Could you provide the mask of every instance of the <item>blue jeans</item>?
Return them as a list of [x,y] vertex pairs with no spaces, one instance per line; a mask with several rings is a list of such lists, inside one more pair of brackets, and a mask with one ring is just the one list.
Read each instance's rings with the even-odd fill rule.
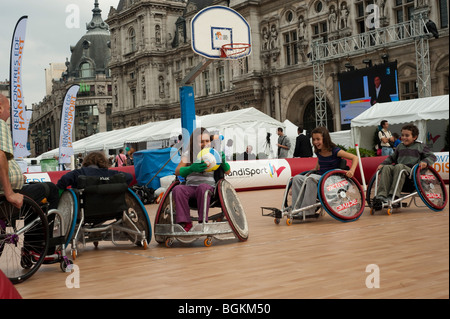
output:
[[384,146],[382,148],[382,154],[380,155],[384,156],[388,156],[394,153],[392,152],[394,151],[393,148]]

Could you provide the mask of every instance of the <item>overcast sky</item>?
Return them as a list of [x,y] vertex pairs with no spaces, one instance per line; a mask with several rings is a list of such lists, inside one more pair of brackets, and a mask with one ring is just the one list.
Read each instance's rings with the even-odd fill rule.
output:
[[[62,63],[71,57],[70,46],[75,46],[80,38],[86,33],[86,23],[91,21],[95,0],[0,0],[0,15],[1,19],[0,36],[0,81],[9,80],[10,56],[11,43],[14,29],[18,20],[23,16],[28,16],[23,57],[23,77],[22,81],[25,105],[30,109],[32,104],[40,102],[45,96],[45,69],[49,67],[49,63],[57,62]],[[116,9],[120,0],[98,0],[99,6],[102,11],[102,18],[106,21],[111,5]],[[77,8],[79,11],[79,27],[74,26]]]

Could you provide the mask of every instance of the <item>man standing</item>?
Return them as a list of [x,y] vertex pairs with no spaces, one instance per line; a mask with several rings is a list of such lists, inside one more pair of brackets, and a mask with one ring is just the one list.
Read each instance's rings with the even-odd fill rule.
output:
[[290,149],[291,145],[289,138],[283,133],[283,129],[284,128],[280,127],[277,129],[278,139],[278,145],[277,143],[278,149],[278,158],[284,158],[288,157],[288,153]]
[[303,127],[299,126],[297,130],[298,131],[298,135],[296,139],[296,143],[294,152],[293,157],[313,157],[312,148],[309,138],[305,135],[303,133]]
[[389,124],[387,120],[384,120],[380,122],[381,129],[378,133],[378,136],[380,140],[382,149],[382,156],[387,156],[392,154],[393,153],[393,149],[390,143],[390,142],[394,142],[394,138],[389,130],[388,131]]

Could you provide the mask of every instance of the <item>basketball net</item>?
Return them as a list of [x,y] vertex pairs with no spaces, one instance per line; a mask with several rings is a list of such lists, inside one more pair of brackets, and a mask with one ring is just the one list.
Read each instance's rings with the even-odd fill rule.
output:
[[226,44],[221,47],[221,58],[229,61],[230,66],[233,72],[233,76],[238,76],[244,73],[246,60],[245,57],[247,57],[252,44],[246,43],[234,43],[232,44]]

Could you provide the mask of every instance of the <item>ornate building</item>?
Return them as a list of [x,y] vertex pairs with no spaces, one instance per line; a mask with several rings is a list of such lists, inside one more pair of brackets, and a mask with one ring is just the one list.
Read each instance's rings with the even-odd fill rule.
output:
[[108,65],[110,58],[110,36],[109,27],[102,19],[98,1],[95,0],[92,19],[86,26],[87,31],[75,46],[70,46],[71,56],[70,61],[66,61],[67,70],[61,74],[61,79],[52,82],[52,92],[44,98],[42,102],[33,106],[33,114],[30,124],[31,152],[36,156],[46,151],[59,146],[60,117],[64,97],[68,88],[75,84],[81,85],[77,98],[75,120],[74,139],[78,140],[101,131],[112,130],[111,113],[112,103],[111,82]]
[[[113,81],[113,127],[118,128],[180,116],[178,89],[181,81],[202,59],[191,50],[190,21],[198,11],[209,5],[218,4],[232,7],[244,16],[252,28],[252,55],[248,57],[240,70],[233,69],[227,61],[216,60],[195,79],[194,88],[197,114],[218,113],[252,106],[281,121],[288,119],[296,124],[302,124],[308,129],[312,129],[316,123],[313,66],[311,60],[312,42],[319,39],[326,42],[364,33],[373,29],[367,21],[371,19],[371,5],[377,4],[380,11],[378,28],[398,24],[411,19],[415,9],[425,9],[429,18],[437,24],[439,39],[430,39],[430,66],[432,95],[448,94],[448,13],[447,0],[398,0],[392,1],[346,0],[319,0],[309,1],[287,0],[246,0],[214,1],[198,0],[182,1],[120,0],[117,8],[110,11],[107,21],[110,26],[112,42],[111,74]],[[382,56],[388,55],[391,61],[398,60],[399,98],[403,99],[418,98],[416,86],[417,73],[414,41],[409,44],[393,45],[388,47],[329,61],[325,65],[325,76],[328,128],[333,131],[342,129],[339,111],[339,96],[337,74],[346,70],[345,65],[349,63],[357,68],[365,68],[363,60],[370,59],[376,64],[382,62]]]
[[[73,49],[68,71],[59,83],[54,83],[54,92],[41,103],[33,120],[34,130],[44,132],[48,126],[53,133],[58,126],[63,94],[72,82],[85,85],[77,101],[77,109],[86,108],[76,119],[79,137],[98,131],[122,128],[154,121],[180,117],[179,88],[183,80],[203,59],[191,50],[190,22],[198,11],[210,5],[230,6],[244,16],[252,29],[252,54],[237,66],[225,60],[214,60],[193,82],[197,115],[201,115],[253,107],[281,121],[287,119],[310,130],[316,126],[316,80],[312,55],[314,41],[327,43],[360,35],[361,37],[377,28],[393,27],[413,19],[415,12],[421,12],[436,24],[437,37],[429,37],[429,76],[426,80],[431,86],[431,95],[448,94],[449,64],[449,46],[448,4],[447,0],[200,0],[118,0],[117,8],[111,7],[105,23],[100,18],[97,0],[92,21],[88,26],[88,32]],[[414,41],[400,42],[352,52],[346,56],[327,60],[324,64],[323,78],[319,86],[325,93],[327,125],[331,131],[349,128],[341,124],[339,98],[338,74],[346,70],[346,64],[358,69],[366,67],[363,61],[370,60],[375,64],[383,63],[383,58],[398,62],[398,84],[400,100],[419,97],[417,52]],[[99,123],[96,128],[82,125],[87,122]],[[56,147],[55,136],[51,136],[50,147]],[[373,20],[375,4],[379,15]],[[101,49],[93,49],[99,41]],[[94,34],[102,40],[94,40]]]

